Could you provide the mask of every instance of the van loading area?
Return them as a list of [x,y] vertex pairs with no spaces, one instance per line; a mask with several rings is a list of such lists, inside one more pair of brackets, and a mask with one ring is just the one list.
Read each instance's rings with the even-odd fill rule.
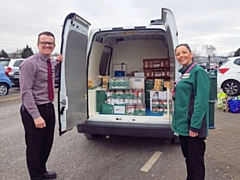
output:
[[[125,115],[148,116],[161,116],[168,115],[171,101],[170,90],[170,83],[169,76],[165,76],[169,70],[164,67],[166,66],[160,67],[162,61],[158,59],[159,65],[154,58],[148,65],[144,60],[143,67],[151,67],[146,70],[145,68],[143,72],[132,72],[125,77],[127,64],[116,64],[121,67],[114,70],[115,74],[119,74],[113,77],[109,76],[103,76],[94,80],[88,80],[89,94],[89,98],[90,104],[96,105],[90,107],[90,114],[109,114]],[[163,60],[169,63],[169,60]],[[156,64],[152,64],[153,61]],[[93,85],[96,83],[96,86]]]
[[137,122],[141,121],[140,115],[141,116],[155,117],[155,123],[161,123],[161,117],[162,119],[162,124],[165,120],[169,122],[170,111],[172,102],[171,98],[170,89],[173,88],[173,81],[175,74],[175,64],[174,59],[170,59],[166,35],[162,29],[163,27],[156,26],[153,28],[142,28],[141,30],[133,29],[124,29],[108,31],[103,31],[96,33],[93,39],[89,56],[88,83],[89,113],[90,117],[102,115],[112,115],[139,116],[132,118]]

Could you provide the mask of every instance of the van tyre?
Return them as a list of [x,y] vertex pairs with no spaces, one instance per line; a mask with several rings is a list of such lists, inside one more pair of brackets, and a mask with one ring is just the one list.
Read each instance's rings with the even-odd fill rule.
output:
[[84,136],[88,139],[94,139],[98,138],[98,135],[96,134],[84,133]]
[[4,83],[0,83],[0,96],[5,95],[7,95],[9,92],[9,86],[8,85]]
[[174,139],[173,137],[171,142],[174,144],[180,144],[180,142],[179,137],[175,137]]

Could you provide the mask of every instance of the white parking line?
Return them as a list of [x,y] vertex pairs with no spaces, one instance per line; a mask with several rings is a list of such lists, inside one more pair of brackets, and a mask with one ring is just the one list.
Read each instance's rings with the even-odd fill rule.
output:
[[148,172],[150,169],[159,158],[161,156],[162,152],[158,151],[156,151],[152,156],[144,165],[140,170],[144,172]]

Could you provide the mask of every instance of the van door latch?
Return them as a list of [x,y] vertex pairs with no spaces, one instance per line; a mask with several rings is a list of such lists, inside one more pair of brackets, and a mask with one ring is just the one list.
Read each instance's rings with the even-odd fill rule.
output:
[[59,102],[63,105],[66,105],[66,100],[65,99]]

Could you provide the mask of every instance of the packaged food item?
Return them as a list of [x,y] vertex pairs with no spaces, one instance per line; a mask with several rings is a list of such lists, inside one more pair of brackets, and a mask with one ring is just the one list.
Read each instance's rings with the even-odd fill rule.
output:
[[108,89],[108,85],[102,85],[102,89]]
[[146,107],[143,105],[137,105],[136,107],[135,105],[135,110],[134,115],[140,115],[141,116],[146,115]]
[[108,85],[109,80],[110,76],[102,76],[102,81],[103,85]]
[[99,78],[95,78],[88,80],[88,87],[89,89],[93,89],[99,86],[100,86],[101,82],[101,79]]
[[135,110],[135,106],[131,105],[127,105],[126,108],[126,115],[133,115]]
[[114,91],[107,89],[106,92],[107,98],[112,97],[113,93],[112,92]]

